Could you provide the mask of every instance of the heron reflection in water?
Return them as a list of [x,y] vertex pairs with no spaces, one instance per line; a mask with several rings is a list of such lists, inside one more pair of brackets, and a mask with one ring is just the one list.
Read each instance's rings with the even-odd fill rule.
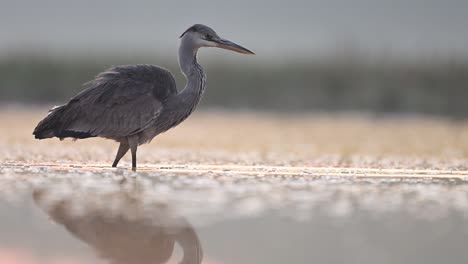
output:
[[[33,196],[35,203],[57,223],[63,225],[67,231],[94,249],[97,255],[113,264],[126,264],[130,263],[147,264],[160,264],[167,263],[173,254],[176,242],[182,249],[184,254],[180,264],[197,264],[201,263],[203,256],[202,248],[198,237],[195,231],[185,219],[174,214],[167,205],[163,204],[149,210],[143,207],[142,203],[125,192],[115,193],[106,197],[94,197],[90,199],[82,199],[82,196],[73,194],[60,197],[51,196],[48,189],[34,189]],[[105,201],[106,206],[92,204],[92,201]],[[78,214],[73,208],[82,208]],[[108,204],[120,204],[112,207]]]

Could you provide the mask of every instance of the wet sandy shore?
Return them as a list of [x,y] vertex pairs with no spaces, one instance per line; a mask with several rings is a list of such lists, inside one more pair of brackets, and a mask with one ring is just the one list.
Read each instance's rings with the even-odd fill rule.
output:
[[[141,146],[138,150],[138,162],[144,170],[167,166],[195,166],[200,169],[207,166],[283,166],[298,171],[305,167],[312,168],[345,168],[346,172],[353,168],[366,173],[372,173],[367,169],[403,170],[408,169],[419,170],[438,170],[442,173],[468,170],[468,122],[424,117],[390,117],[359,114],[302,114],[290,115],[267,113],[249,112],[197,111],[193,116],[179,126],[157,137],[149,144]],[[52,139],[48,140],[35,140],[31,134],[36,124],[47,113],[47,108],[26,109],[17,105],[16,107],[0,108],[1,131],[0,144],[0,166],[20,165],[29,166],[43,165],[66,166],[106,166],[111,164],[117,149],[117,144],[109,140],[95,138],[77,141]],[[129,159],[128,154],[122,161],[119,167],[128,167]]]

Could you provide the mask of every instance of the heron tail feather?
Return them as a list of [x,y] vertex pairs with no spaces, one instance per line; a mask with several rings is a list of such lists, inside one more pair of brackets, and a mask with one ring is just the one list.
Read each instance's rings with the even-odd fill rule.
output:
[[60,118],[59,119],[60,115],[61,109],[63,109],[64,105],[60,106],[57,106],[51,109],[48,114],[44,119],[40,121],[34,130],[33,133],[36,139],[42,139],[51,138],[57,135],[56,134],[56,133],[61,125]]

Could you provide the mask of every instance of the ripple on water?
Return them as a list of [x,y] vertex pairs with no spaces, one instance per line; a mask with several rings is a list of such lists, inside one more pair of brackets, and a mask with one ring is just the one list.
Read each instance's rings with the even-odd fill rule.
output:
[[190,173],[176,173],[169,171],[149,171],[136,173],[126,170],[104,170],[100,172],[72,168],[57,170],[52,170],[45,167],[16,167],[0,169],[0,196],[7,201],[15,201],[30,197],[31,193],[41,193],[43,203],[64,199],[74,202],[70,209],[76,214],[85,214],[89,210],[106,209],[131,218],[139,215],[152,216],[146,213],[165,204],[170,204],[171,209],[201,222],[218,221],[226,218],[251,217],[271,212],[276,212],[296,220],[308,219],[313,214],[321,213],[338,218],[349,218],[356,212],[366,212],[376,217],[402,212],[427,219],[439,218],[451,213],[458,213],[468,218],[468,185],[467,178],[433,178],[429,177],[409,178],[333,176],[287,175],[249,175],[244,173],[238,174],[233,170],[216,172]]

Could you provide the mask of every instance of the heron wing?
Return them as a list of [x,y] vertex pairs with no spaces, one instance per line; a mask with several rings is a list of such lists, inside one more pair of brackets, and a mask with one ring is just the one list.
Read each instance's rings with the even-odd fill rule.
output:
[[56,109],[63,111],[60,130],[86,133],[94,136],[113,137],[125,137],[139,132],[153,125],[162,111],[164,101],[171,95],[177,92],[174,79],[170,72],[162,68],[151,65],[131,65],[114,67],[100,74],[93,80],[86,84],[87,88],[70,100],[69,104],[63,105],[64,109]]

